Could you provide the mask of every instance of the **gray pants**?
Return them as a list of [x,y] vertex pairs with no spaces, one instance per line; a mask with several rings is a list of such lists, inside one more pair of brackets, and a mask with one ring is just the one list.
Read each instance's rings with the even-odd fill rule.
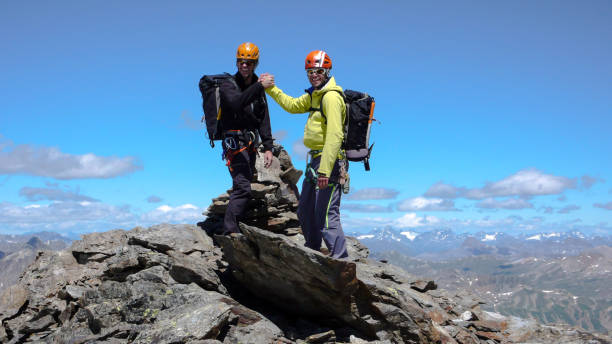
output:
[[[335,183],[338,179],[339,171],[338,161],[336,161],[330,178],[330,182],[335,182],[324,189],[320,190],[316,188],[316,182],[313,182],[313,177],[316,181],[316,176],[312,176],[312,172],[307,170],[303,183],[299,201],[298,212],[298,216],[306,242],[306,246],[315,250],[320,250],[323,239],[333,258],[344,258],[348,256],[345,239],[340,220],[340,205],[342,192],[341,186]],[[314,171],[317,171],[320,163],[320,156],[312,160],[310,165]]]

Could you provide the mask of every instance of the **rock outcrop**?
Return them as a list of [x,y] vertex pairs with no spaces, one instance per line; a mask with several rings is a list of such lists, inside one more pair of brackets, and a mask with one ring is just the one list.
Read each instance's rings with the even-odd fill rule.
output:
[[[276,172],[260,170],[253,195],[254,208],[241,225],[242,234],[211,237],[222,214],[223,201],[216,199],[209,209],[209,219],[199,225],[161,225],[85,235],[66,250],[57,252],[41,252],[19,281],[0,296],[0,343],[42,342],[47,343],[461,343],[608,343],[610,338],[559,327],[542,326],[534,322],[481,311],[480,302],[468,293],[452,294],[437,289],[435,282],[421,279],[391,265],[370,260],[367,249],[353,238],[348,238],[350,259],[338,260],[305,247],[294,218],[297,199],[294,188],[297,174],[290,172],[288,154],[279,149]],[[269,223],[270,216],[277,219],[289,218],[283,226]]]
[[[281,146],[275,146],[276,157],[269,168],[264,168],[262,155],[259,151],[260,157],[256,161],[256,168],[257,172],[251,185],[252,197],[248,205],[248,210],[241,220],[246,224],[277,233],[288,235],[295,235],[301,232],[296,212],[298,203],[299,193],[296,185],[303,172],[294,167],[288,154]],[[227,192],[214,199],[206,212],[207,218],[202,226],[211,234],[220,229],[231,192]]]

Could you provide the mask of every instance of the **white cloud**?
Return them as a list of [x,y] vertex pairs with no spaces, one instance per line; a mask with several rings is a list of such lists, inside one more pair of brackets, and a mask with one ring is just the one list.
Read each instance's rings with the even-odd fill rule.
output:
[[78,233],[94,231],[105,231],[117,228],[129,229],[138,226],[148,226],[164,222],[169,223],[196,223],[206,218],[202,215],[203,209],[191,204],[187,204],[175,207],[165,205],[144,214],[140,214],[129,206],[116,206],[97,202],[93,203],[85,201],[81,202],[68,201],[70,202],[55,202],[45,205],[33,205],[21,206],[6,202],[0,203],[0,224],[3,230],[16,231],[31,231],[46,230],[60,232],[72,231]]
[[439,223],[441,221],[437,218],[432,216],[426,216],[420,217],[415,213],[408,213],[393,221],[393,226],[397,228],[409,228],[422,227],[426,225],[434,225]]
[[595,202],[594,207],[605,209],[608,210],[612,210],[612,202],[609,202],[604,204],[600,203],[596,203]]
[[134,221],[136,218],[128,206],[119,207],[96,202],[53,202],[49,204],[33,206],[29,205],[24,207],[5,202],[0,204],[0,211],[3,215],[0,219],[0,223],[7,225],[11,225],[26,228],[36,227],[42,225],[46,228],[52,228],[56,226],[64,227],[68,224],[102,222],[111,222],[119,224],[126,222]]
[[187,222],[194,223],[202,220],[203,218],[202,212],[205,210],[191,204],[184,204],[184,205],[173,207],[167,205],[163,205],[150,212],[147,213],[142,216],[143,221],[149,223],[183,223]]
[[162,205],[155,209],[155,211],[162,212],[162,213],[166,213],[172,210],[172,208],[170,206],[166,205]]
[[15,146],[7,144],[0,151],[0,174],[17,175],[29,175],[65,179],[106,178],[111,178],[131,173],[142,169],[134,157],[101,157],[91,153],[80,155],[67,154],[54,147],[38,147],[24,144]]
[[454,205],[454,201],[446,199],[432,198],[431,199],[419,197],[408,199],[401,201],[397,206],[398,211],[459,211]]
[[489,209],[514,209],[512,210],[520,209],[533,208],[533,205],[525,200],[521,199],[512,198],[503,200],[497,200],[492,198],[488,198],[478,203],[477,202],[476,207],[480,208]]
[[604,183],[605,181],[604,179],[596,177],[592,177],[587,175],[585,175],[581,177],[581,187],[584,189],[588,189],[598,182]]
[[349,193],[344,199],[351,200],[377,200],[392,199],[396,197],[399,193],[399,191],[393,189],[385,188],[366,188],[360,189]]
[[559,194],[563,192],[567,189],[575,188],[577,184],[575,180],[564,177],[545,174],[536,169],[526,169],[518,172],[508,177],[497,182],[487,183],[483,188],[475,189],[470,189],[465,192],[464,197],[471,199],[481,199],[493,197],[522,196],[530,196]]
[[294,142],[292,146],[292,155],[293,159],[304,160],[306,159],[306,156],[310,149],[303,145],[303,139],[299,139]]
[[79,194],[78,191],[64,190],[59,189],[56,185],[52,187],[46,188],[22,187],[19,191],[19,195],[26,198],[26,200],[31,201],[42,201],[46,200],[55,201],[81,201],[98,202],[99,200],[83,195]]
[[[488,198],[518,196],[524,198],[543,195],[560,194],[569,189],[576,188],[576,180],[565,177],[546,174],[536,169],[525,169],[499,181],[487,183],[481,188],[472,188],[458,187],[440,182],[432,185],[423,196],[441,198],[445,199],[462,197],[470,199],[479,200]],[[583,185],[591,185],[594,183],[589,176],[583,176]]]
[[442,198],[455,198],[460,197],[465,190],[465,188],[461,188],[448,184],[441,182],[437,182],[428,189],[424,195],[425,197]]
[[370,204],[343,203],[341,208],[348,211],[355,212],[375,213],[376,212],[393,212],[391,206],[385,206]]

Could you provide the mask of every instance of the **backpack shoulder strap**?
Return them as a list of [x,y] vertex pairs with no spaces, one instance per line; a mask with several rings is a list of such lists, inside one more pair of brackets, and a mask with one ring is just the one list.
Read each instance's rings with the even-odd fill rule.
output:
[[[323,99],[325,95],[329,92],[335,92],[339,93],[345,102],[346,104],[346,98],[343,92],[339,90],[334,89],[326,92],[322,95],[320,103],[320,108],[314,108],[311,106],[312,107],[308,110],[311,111],[319,111],[324,119],[326,124],[327,120],[325,113],[324,115],[323,106]],[[310,94],[311,100],[311,105],[312,105],[312,94]]]
[[233,75],[230,75],[228,72],[228,80],[230,80],[230,81],[233,85],[235,87],[239,89],[239,87]]
[[[217,121],[221,121],[221,114],[222,112],[221,105],[220,87],[223,81],[216,84],[215,93],[217,108]],[[226,72],[226,73],[222,74],[226,77],[225,80],[229,80],[236,89],[240,89],[233,75],[230,74]]]

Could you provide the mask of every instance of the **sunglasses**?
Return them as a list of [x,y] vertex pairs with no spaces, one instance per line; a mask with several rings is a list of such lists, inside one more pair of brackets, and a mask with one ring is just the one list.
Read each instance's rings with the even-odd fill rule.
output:
[[326,70],[323,68],[314,68],[310,69],[306,69],[308,70],[306,71],[308,76],[314,75],[315,73],[319,75],[322,75],[326,73]]
[[256,64],[256,61],[252,60],[248,60],[238,59],[237,62],[238,65],[246,64],[248,66],[252,66]]

